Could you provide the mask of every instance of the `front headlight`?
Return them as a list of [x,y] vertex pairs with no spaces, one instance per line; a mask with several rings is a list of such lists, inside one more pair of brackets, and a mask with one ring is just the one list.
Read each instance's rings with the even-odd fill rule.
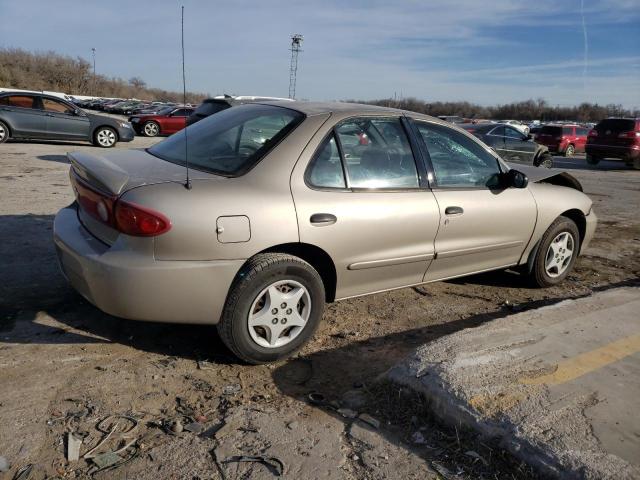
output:
[[120,122],[120,126],[124,128],[131,128],[131,125],[127,122],[122,122],[121,124]]

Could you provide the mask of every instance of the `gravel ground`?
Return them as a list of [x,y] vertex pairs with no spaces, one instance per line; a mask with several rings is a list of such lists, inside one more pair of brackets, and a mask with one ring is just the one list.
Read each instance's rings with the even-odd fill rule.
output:
[[[65,152],[76,150],[101,152],[88,144],[9,142],[0,146],[0,428],[0,453],[12,466],[7,478],[26,465],[34,464],[31,479],[54,475],[66,478],[84,478],[91,469],[91,461],[65,461],[66,432],[83,437],[82,455],[103,436],[96,423],[109,415],[128,415],[139,422],[133,431],[127,432],[132,420],[107,418],[103,431],[115,429],[103,450],[114,450],[137,438],[136,447],[120,454],[131,461],[113,470],[96,473],[96,478],[254,478],[267,478],[281,467],[273,460],[223,463],[229,455],[272,455],[283,461],[288,478],[429,478],[429,470],[454,478],[531,478],[534,474],[500,450],[480,442],[465,433],[438,426],[428,416],[428,405],[397,386],[376,384],[373,380],[422,343],[517,311],[589,294],[616,286],[639,283],[640,219],[637,212],[640,196],[640,173],[615,162],[604,162],[594,169],[587,169],[583,158],[562,159],[557,162],[577,176],[593,200],[600,222],[595,239],[573,273],[563,285],[544,290],[530,288],[516,272],[498,272],[389,292],[329,305],[315,339],[294,358],[276,365],[251,367],[238,364],[222,346],[214,327],[136,323],[103,314],[71,290],[58,271],[51,235],[54,214],[72,201]],[[181,426],[197,419],[206,431],[202,434],[166,432],[177,419]],[[312,438],[312,445],[278,449],[290,430],[293,438]],[[131,143],[116,148],[146,148],[158,139],[137,138]],[[382,423],[373,426],[350,417],[364,411]],[[272,437],[256,426],[266,424],[262,414],[272,418]],[[222,425],[237,424],[235,431],[215,434]]]

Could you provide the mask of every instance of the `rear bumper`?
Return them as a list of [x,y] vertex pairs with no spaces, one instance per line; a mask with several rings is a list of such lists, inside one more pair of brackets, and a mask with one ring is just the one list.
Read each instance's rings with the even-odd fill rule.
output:
[[597,144],[591,144],[587,143],[585,147],[586,153],[597,157],[606,158],[616,158],[624,160],[632,160],[640,158],[640,146],[617,146]]
[[126,243],[132,238],[122,234],[114,245],[109,247],[92,236],[81,224],[74,204],[59,211],[55,218],[53,235],[61,270],[73,287],[90,302],[106,313],[127,319],[176,323],[211,324],[218,323],[226,300],[227,293],[236,274],[244,262],[240,260],[222,261],[158,261],[153,258],[153,250],[139,254]]

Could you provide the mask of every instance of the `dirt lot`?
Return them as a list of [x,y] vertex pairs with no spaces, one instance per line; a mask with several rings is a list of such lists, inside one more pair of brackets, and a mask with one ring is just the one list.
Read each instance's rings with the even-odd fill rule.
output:
[[[55,212],[72,201],[65,152],[75,150],[101,151],[84,144],[11,142],[0,146],[0,455],[12,465],[4,478],[12,478],[19,469],[33,463],[31,478],[84,478],[96,469],[89,460],[68,463],[65,459],[67,431],[83,439],[82,456],[111,430],[115,431],[99,451],[115,450],[133,440],[138,441],[119,456],[131,460],[115,469],[96,473],[95,478],[273,478],[280,465],[276,462],[224,462],[235,455],[274,455],[285,464],[285,478],[422,478],[429,467],[450,478],[530,478],[534,474],[501,451],[460,432],[439,427],[428,418],[428,407],[418,398],[394,386],[375,384],[373,380],[419,344],[506,314],[622,285],[638,284],[640,269],[640,173],[615,162],[604,162],[595,169],[586,169],[584,158],[562,159],[557,164],[573,172],[593,199],[600,222],[595,239],[569,280],[560,286],[544,290],[530,288],[516,272],[498,272],[349,300],[329,306],[316,338],[295,358],[277,365],[252,367],[239,364],[225,351],[213,327],[137,323],[113,318],[98,311],[73,291],[58,272],[51,233]],[[335,411],[345,406],[381,421],[375,438],[353,424],[351,411]],[[205,433],[171,432],[171,421],[194,422]],[[118,149],[150,146],[155,140],[138,138],[130,144],[119,144]],[[108,415],[128,415],[117,422]]]

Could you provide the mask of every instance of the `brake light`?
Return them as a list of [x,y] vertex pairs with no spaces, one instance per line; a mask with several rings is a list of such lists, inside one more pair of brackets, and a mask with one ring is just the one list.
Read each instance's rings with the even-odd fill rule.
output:
[[76,175],[71,173],[71,183],[76,195],[76,199],[86,213],[95,219],[107,225],[111,225],[113,220],[113,213],[116,197],[107,195],[91,187],[82,180]]
[[588,132],[588,137],[597,137],[598,135],[598,134],[597,130],[593,129]]
[[623,132],[618,135],[618,138],[636,138],[640,137],[640,131],[626,131],[628,132]]
[[127,201],[119,200],[115,206],[115,227],[121,232],[129,235],[138,236],[156,236],[167,232],[171,227],[171,223],[168,218],[159,212],[141,206]]

